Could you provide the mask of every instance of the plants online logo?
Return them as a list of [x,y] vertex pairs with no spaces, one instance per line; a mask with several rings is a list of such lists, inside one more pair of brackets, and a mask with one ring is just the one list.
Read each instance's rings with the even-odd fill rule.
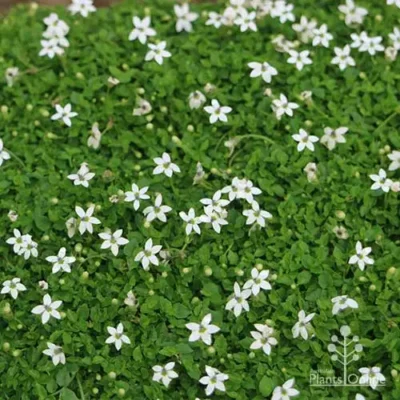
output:
[[310,386],[337,386],[341,387],[350,386],[369,386],[375,389],[376,387],[385,385],[385,378],[380,372],[380,368],[375,367],[371,368],[361,368],[358,370],[354,368],[349,368],[350,364],[359,360],[364,347],[359,342],[359,336],[350,337],[351,331],[350,326],[341,326],[340,331],[342,339],[335,335],[331,336],[331,342],[328,346],[328,350],[331,354],[331,360],[340,364],[342,368],[342,375],[336,376],[334,370],[312,370],[310,373]]

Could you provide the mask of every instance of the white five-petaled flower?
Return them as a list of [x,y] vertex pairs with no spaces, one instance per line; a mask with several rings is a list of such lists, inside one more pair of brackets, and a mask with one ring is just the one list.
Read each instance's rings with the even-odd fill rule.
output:
[[149,50],[145,56],[145,61],[149,61],[154,60],[160,65],[164,64],[163,63],[164,58],[172,57],[170,52],[166,50],[166,41],[162,41],[157,44],[153,44],[149,43],[148,46]]
[[58,256],[50,256],[46,257],[46,261],[47,261],[53,264],[52,269],[52,273],[54,274],[60,271],[61,270],[64,272],[70,273],[71,271],[71,264],[72,264],[76,261],[76,257],[67,257],[66,254],[66,248],[62,246],[59,251],[57,255]]
[[98,123],[97,122],[92,125],[92,126],[90,135],[87,141],[88,148],[89,147],[90,147],[94,149],[98,149],[99,148],[102,136],[102,134],[98,127]]
[[324,130],[324,134],[321,138],[320,142],[324,145],[330,150],[333,150],[336,146],[336,144],[341,143],[345,143],[346,141],[344,135],[348,132],[348,128],[346,127],[340,127],[336,129],[333,129],[329,127],[325,127]]
[[36,257],[38,256],[37,246],[38,246],[36,242],[32,240],[32,236],[28,234],[21,235],[20,231],[18,229],[14,229],[13,232],[14,236],[6,240],[6,244],[7,243],[13,246],[13,251],[19,255],[23,255],[26,260],[30,258],[31,256]]
[[393,183],[391,179],[387,178],[386,170],[380,169],[378,175],[377,174],[373,174],[369,175],[369,176],[373,182],[374,180],[374,182],[371,187],[372,190],[378,190],[380,189],[384,192],[388,193],[392,184]]
[[353,0],[346,0],[346,4],[340,5],[338,7],[339,11],[345,15],[345,23],[349,26],[362,24],[363,22],[364,17],[368,14],[368,10],[364,8],[356,6],[356,5]]
[[106,249],[111,248],[111,251],[114,256],[117,256],[119,251],[119,246],[123,246],[129,243],[127,239],[122,237],[123,229],[118,229],[120,230],[116,230],[114,233],[108,232],[104,232],[99,234],[99,237],[104,240],[101,246],[101,249]]
[[7,243],[13,246],[13,252],[19,255],[25,246],[25,236],[27,235],[21,235],[21,233],[18,229],[14,229],[13,231],[14,237],[12,237],[6,240],[6,244]]
[[295,64],[296,68],[300,71],[302,70],[305,65],[309,65],[313,63],[310,57],[310,51],[306,50],[299,52],[295,50],[289,50],[289,56],[290,56],[287,61],[290,64]]
[[331,299],[333,300],[331,300],[333,304],[332,313],[334,315],[338,314],[339,312],[348,308],[357,309],[358,307],[358,303],[354,300],[350,298],[346,295],[341,295],[343,296],[338,296]]
[[57,104],[55,105],[56,113],[57,114],[52,115],[51,118],[53,120],[57,120],[61,119],[64,123],[66,125],[70,128],[72,124],[71,119],[72,118],[78,115],[76,112],[72,112],[72,109],[71,104],[68,103],[65,107],[60,106],[62,105]]
[[208,26],[211,25],[218,29],[219,28],[224,24],[224,20],[223,15],[219,14],[215,12],[212,11],[208,13],[208,19],[205,24]]
[[56,56],[54,55],[60,55],[64,54],[64,50],[59,44],[59,40],[56,38],[52,38],[48,40],[41,40],[40,42],[42,47],[39,53],[39,56],[47,56],[52,59]]
[[207,375],[202,377],[199,381],[201,384],[206,385],[205,394],[209,396],[216,390],[220,391],[225,392],[226,390],[224,382],[229,379],[228,375],[220,372],[218,369],[206,365],[205,368]]
[[399,169],[400,167],[400,151],[393,150],[388,156],[388,158],[392,161],[390,165],[389,166],[389,171],[393,171]]
[[252,62],[248,63],[248,65],[252,70],[250,76],[251,78],[255,78],[261,76],[263,80],[267,83],[271,83],[272,77],[277,75],[278,73],[277,69],[272,66],[267,62],[260,63],[258,62]]
[[212,199],[206,198],[201,199],[200,202],[206,207],[210,207],[212,210],[218,212],[216,213],[221,213],[226,206],[229,205],[230,201],[225,199],[221,199],[222,194],[222,190],[219,190],[214,193]]
[[93,0],[72,0],[72,3],[68,8],[72,15],[74,15],[78,13],[82,16],[86,18],[91,13],[95,12],[96,8],[93,4]]
[[129,36],[129,40],[132,41],[138,39],[142,44],[146,44],[148,36],[149,37],[151,37],[156,35],[156,31],[150,27],[151,21],[151,17],[147,16],[141,20],[141,19],[135,16],[134,16],[132,20],[134,27]]
[[178,374],[173,370],[175,366],[175,362],[170,362],[165,365],[166,366],[161,366],[157,365],[153,367],[152,368],[154,372],[153,377],[153,381],[158,382],[162,382],[167,388],[172,380],[173,379],[178,378]]
[[151,106],[150,102],[144,99],[139,97],[136,102],[136,105],[134,109],[133,110],[133,115],[136,116],[141,116],[149,114],[152,110],[152,106]]
[[220,106],[220,104],[217,99],[213,99],[211,102],[211,106],[207,106],[203,108],[210,116],[209,120],[211,124],[212,124],[218,121],[218,120],[222,122],[227,122],[228,120],[227,115],[225,114],[229,114],[232,110],[232,108],[228,106]]
[[295,378],[293,378],[288,380],[281,386],[279,386],[274,389],[273,394],[271,400],[290,400],[291,397],[294,397],[300,394],[298,390],[293,387],[295,382]]
[[264,290],[271,290],[272,288],[269,282],[268,283],[269,270],[263,270],[259,271],[257,268],[253,268],[251,272],[251,279],[247,280],[242,288],[246,289],[250,289],[253,295],[256,296],[259,294],[261,289]]
[[62,301],[56,301],[52,302],[52,300],[49,294],[45,294],[43,298],[43,304],[37,306],[32,309],[32,313],[37,315],[41,315],[41,320],[43,324],[45,324],[49,321],[50,317],[56,318],[57,319],[61,319],[60,313],[56,310],[62,305]]
[[359,51],[362,52],[367,52],[371,55],[375,55],[378,52],[384,51],[384,47],[381,43],[383,39],[381,36],[372,37],[368,37],[368,35],[364,36],[364,40],[359,47]]
[[5,149],[4,151],[4,147],[2,139],[0,139],[0,166],[2,165],[4,160],[8,160],[10,159],[10,155]]
[[344,70],[349,66],[354,66],[356,65],[355,61],[350,55],[351,49],[349,45],[346,45],[344,48],[334,47],[335,56],[331,61],[332,64],[338,65],[340,70]]
[[394,49],[399,50],[400,50],[400,30],[398,27],[394,27],[393,30],[393,32],[388,35],[393,44]]
[[263,227],[267,226],[266,225],[265,219],[270,219],[272,218],[272,214],[267,211],[263,210],[261,210],[259,204],[255,201],[253,201],[251,205],[252,209],[245,210],[243,211],[243,215],[247,217],[246,224],[249,225],[256,224],[262,227]]
[[75,209],[76,212],[79,217],[79,228],[78,228],[81,235],[88,231],[89,233],[93,233],[93,225],[100,224],[101,222],[98,218],[94,217],[93,216],[94,211],[96,206],[92,205],[85,212],[81,207],[77,206],[76,205]]
[[77,173],[68,175],[68,179],[72,180],[75,186],[81,185],[85,187],[89,187],[89,182],[95,175],[95,173],[90,172],[87,163],[82,163]]
[[211,314],[207,314],[202,320],[200,324],[196,323],[190,323],[186,324],[187,329],[191,330],[191,334],[189,338],[189,342],[197,341],[201,339],[205,344],[210,345],[212,344],[212,337],[211,335],[216,333],[220,331],[220,329],[218,326],[211,324],[212,316]]
[[233,310],[235,316],[238,317],[242,312],[242,310],[249,311],[249,305],[247,300],[251,295],[252,291],[249,289],[244,289],[242,290],[237,282],[235,282],[234,287],[234,296],[230,299],[226,305],[225,309],[228,310]]
[[111,327],[107,327],[107,330],[110,335],[106,340],[107,345],[108,344],[114,344],[116,349],[119,351],[121,348],[123,343],[129,344],[131,343],[129,338],[123,333],[124,329],[122,323],[119,323],[116,328]]
[[186,235],[190,235],[193,231],[198,234],[201,234],[201,230],[199,226],[199,225],[202,221],[200,217],[196,217],[195,212],[193,208],[190,208],[187,214],[182,211],[178,214],[185,223],[186,221],[186,225],[185,229]]
[[142,200],[146,200],[150,198],[150,196],[146,194],[148,190],[148,187],[139,188],[136,184],[132,184],[131,189],[131,191],[129,191],[125,192],[125,197],[124,201],[127,202],[132,202],[133,204],[133,209],[138,210],[140,206],[140,201]]
[[164,205],[162,205],[162,195],[158,194],[156,198],[153,206],[149,206],[144,209],[143,213],[146,217],[147,221],[151,222],[156,219],[160,220],[162,222],[167,222],[167,220],[166,213],[170,212],[172,209],[171,207]]
[[211,224],[215,232],[220,233],[221,231],[221,226],[229,224],[228,223],[227,219],[226,221],[227,212],[223,209],[219,212],[215,210],[212,206],[206,206],[204,209],[205,214],[201,215],[199,218],[200,222],[207,223]]
[[261,324],[255,324],[254,326],[258,331],[251,331],[251,336],[256,340],[251,344],[250,349],[253,350],[262,349],[266,355],[270,355],[273,346],[277,346],[278,342],[275,337],[273,337],[274,333],[274,329],[266,324],[265,325]]
[[314,29],[315,29],[317,25],[317,21],[313,20],[308,20],[306,16],[301,16],[300,21],[300,22],[292,25],[293,30],[298,34],[300,40],[304,43],[308,43],[314,36]]
[[179,32],[185,31],[187,32],[191,32],[193,28],[192,27],[192,22],[193,22],[198,19],[199,15],[195,12],[191,12],[187,3],[185,3],[181,5],[174,5],[174,11],[177,18],[176,27],[176,31]]
[[255,22],[256,18],[256,12],[254,11],[248,12],[245,8],[241,8],[239,11],[237,16],[234,21],[235,24],[240,26],[241,33],[246,31],[249,30],[256,32],[257,31],[257,27]]
[[284,94],[280,94],[279,99],[274,99],[271,106],[275,114],[277,119],[280,120],[283,115],[293,116],[293,110],[298,108],[299,106],[298,104],[293,102],[289,102],[287,98]]
[[21,279],[19,278],[12,278],[14,279],[4,281],[3,283],[3,287],[1,291],[1,294],[7,294],[9,293],[13,299],[17,299],[19,292],[28,290],[24,287],[26,286],[21,283]]
[[356,247],[356,254],[351,256],[349,260],[349,264],[357,264],[360,269],[360,270],[364,271],[366,265],[372,265],[374,264],[374,260],[367,256],[371,253],[372,249],[371,247],[367,247],[363,248],[361,242],[357,240]]
[[314,143],[319,141],[319,139],[317,136],[309,135],[304,129],[300,129],[298,133],[291,136],[297,143],[298,141],[297,149],[300,153],[302,151],[306,148],[312,151],[314,151],[315,147],[314,148]]
[[157,254],[161,251],[162,247],[163,246],[157,245],[153,246],[153,242],[151,238],[146,241],[144,250],[139,252],[135,257],[135,261],[140,261],[144,270],[149,270],[149,265],[151,264],[155,265],[159,265],[159,261],[156,255]]
[[66,362],[65,354],[64,353],[62,347],[61,347],[49,342],[47,342],[47,344],[48,348],[43,351],[42,353],[50,357],[51,357],[53,363],[56,367],[59,363],[61,364],[65,364]]
[[318,28],[314,29],[314,35],[312,43],[313,46],[317,46],[320,45],[327,48],[329,47],[329,43],[333,38],[333,37],[328,31],[327,25],[323,24]]
[[359,384],[362,385],[367,385],[371,387],[372,389],[376,389],[380,384],[381,382],[385,382],[385,380],[386,380],[384,376],[381,372],[381,368],[374,366],[376,367],[368,368],[360,368],[359,371],[362,375],[359,380]]
[[387,5],[396,5],[399,9],[400,7],[400,0],[386,0]]
[[231,184],[225,187],[220,191],[223,193],[228,193],[229,200],[232,201],[236,199],[245,199],[248,203],[252,204],[254,201],[254,196],[262,193],[259,188],[254,186],[252,181],[246,178],[240,179],[237,177],[233,177]]
[[155,162],[156,166],[153,171],[153,174],[156,175],[163,173],[168,177],[172,177],[173,173],[177,173],[181,172],[179,167],[176,164],[172,163],[170,156],[168,153],[164,152],[161,157],[157,157],[152,160]]
[[311,321],[315,315],[315,313],[312,313],[308,315],[307,316],[304,310],[301,310],[298,314],[298,322],[293,326],[292,330],[293,338],[296,338],[300,336],[305,340],[307,340],[309,336],[309,331],[312,327],[311,326]]
[[205,96],[201,91],[197,90],[194,92],[190,93],[189,98],[189,107],[192,109],[197,109],[201,107],[206,101],[206,97]]

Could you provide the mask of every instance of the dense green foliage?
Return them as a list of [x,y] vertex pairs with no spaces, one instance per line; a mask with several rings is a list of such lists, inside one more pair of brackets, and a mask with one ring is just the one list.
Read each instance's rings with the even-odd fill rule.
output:
[[[0,114],[4,146],[11,151],[11,158],[0,167],[0,282],[19,276],[28,289],[15,300],[1,294],[0,309],[11,307],[11,312],[0,314],[0,398],[5,399],[114,399],[122,387],[128,400],[205,398],[204,387],[197,382],[208,364],[230,375],[226,393],[215,393],[216,398],[247,400],[269,399],[274,388],[293,376],[302,399],[354,399],[355,393],[364,393],[368,399],[400,399],[400,383],[390,372],[400,368],[400,331],[399,272],[387,273],[400,262],[399,233],[400,224],[398,194],[372,191],[369,175],[389,166],[388,156],[379,150],[387,145],[400,150],[398,127],[399,60],[389,63],[383,55],[353,54],[358,66],[341,71],[331,63],[332,48],[313,48],[313,63],[300,72],[286,62],[288,56],[275,50],[270,40],[278,33],[295,40],[291,26],[267,17],[257,23],[259,31],[240,33],[238,27],[207,28],[204,15],[195,22],[193,34],[176,33],[172,2],[137,4],[127,3],[99,11],[84,19],[57,8],[58,15],[70,25],[66,55],[52,59],[38,57],[47,8],[18,7],[3,19],[0,29],[1,71],[16,65],[22,73],[11,88],[1,83],[0,104],[9,107]],[[256,200],[274,216],[265,229],[249,231],[240,202],[229,206],[228,224],[219,234],[203,225],[201,236],[187,236],[178,213],[192,207],[201,214],[200,200],[229,184],[234,176],[250,178],[263,192]],[[364,347],[360,360],[348,367],[353,370],[379,365],[388,382],[378,391],[361,388],[312,388],[308,384],[310,370],[338,368],[327,350],[331,335],[337,334],[342,325],[349,325]],[[250,311],[237,318],[224,308],[236,282],[245,283],[256,263],[278,275],[271,290],[250,299]],[[126,202],[112,203],[108,197],[130,189],[131,183],[150,187],[149,194],[162,193],[164,203],[173,208],[166,223],[156,222],[145,228],[143,215]],[[144,16],[144,5],[151,8],[152,24],[173,55],[162,64],[143,61],[148,47],[128,40],[133,15]],[[328,24],[336,46],[345,46],[352,30],[339,20],[336,2],[298,0],[294,12]],[[298,152],[291,136],[308,122],[311,134],[321,137],[325,126],[348,126],[347,142],[330,151],[319,144],[314,152]],[[232,107],[228,123],[211,125],[205,111],[189,109],[187,98],[194,90],[201,90],[209,82],[217,87],[206,97]],[[362,28],[373,34],[387,36],[399,20],[399,11],[376,0],[364,2],[370,13]],[[103,222],[93,235],[67,237],[65,222],[74,215],[76,204],[86,209],[89,202],[98,205],[95,215]],[[46,279],[52,298],[63,301],[64,319],[43,325],[30,309],[42,302],[43,292],[36,283]],[[214,353],[201,342],[189,343],[186,323],[199,320],[210,311],[221,331],[213,337]],[[269,357],[259,350],[250,356],[252,324],[272,321],[279,341]],[[133,259],[149,237],[171,252],[171,260],[147,271]],[[37,240],[39,257],[27,260],[15,254],[5,241],[16,228]],[[271,99],[263,93],[268,85],[275,94],[283,93],[300,105],[293,118],[276,119],[271,109]],[[117,257],[100,248],[99,234],[105,227],[122,230],[129,241]],[[300,309],[317,313],[313,321],[315,337],[307,341],[293,339],[291,331]],[[51,265],[44,260],[62,247],[78,258],[70,274],[51,274]],[[179,377],[167,389],[152,380],[152,366],[174,360]],[[357,240],[373,248],[374,265],[363,271],[348,264]],[[249,77],[251,61],[269,61],[279,72],[270,85]],[[115,326],[121,321],[132,343],[119,352],[105,343],[108,326]],[[166,150],[182,171],[169,179],[163,175],[153,176],[154,160]],[[70,104],[78,114],[70,128],[50,119],[55,103]],[[96,175],[88,189],[74,185],[65,176],[76,171],[84,161]],[[67,358],[67,365],[55,367],[43,353],[47,340],[62,345]],[[345,293],[358,302],[359,308],[333,316],[331,298]],[[152,118],[131,115],[140,87],[153,107]],[[109,126],[97,151],[86,145],[92,124],[97,121],[102,132]],[[318,181],[309,183],[303,169],[310,161],[318,164]],[[197,161],[202,164],[207,176],[203,184],[193,185]],[[224,144],[227,139],[244,135],[231,156]],[[124,298],[133,289],[139,305],[134,309],[124,306]],[[347,240],[340,240],[332,230],[340,224],[350,233]],[[305,89],[313,92],[313,103],[307,105],[298,98]],[[112,89],[106,85],[110,74],[122,82]],[[195,6],[194,11],[221,9],[216,5]],[[13,224],[6,215],[12,209],[20,216]],[[213,275],[205,274],[206,267],[211,267]],[[116,372],[116,380],[107,374]]]

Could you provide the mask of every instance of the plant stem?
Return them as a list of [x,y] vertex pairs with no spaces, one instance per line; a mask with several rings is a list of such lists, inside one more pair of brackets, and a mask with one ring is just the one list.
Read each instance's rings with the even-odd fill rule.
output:
[[399,112],[400,111],[396,110],[384,120],[373,132],[373,134],[374,134],[380,130],[382,128],[396,116]]
[[77,373],[76,377],[80,393],[81,399],[81,400],[85,400],[85,397],[82,385],[78,375]]
[[21,158],[20,158],[14,153],[10,150],[5,148],[3,149],[7,152],[20,163],[23,168],[25,169],[26,167],[25,163],[23,162]]

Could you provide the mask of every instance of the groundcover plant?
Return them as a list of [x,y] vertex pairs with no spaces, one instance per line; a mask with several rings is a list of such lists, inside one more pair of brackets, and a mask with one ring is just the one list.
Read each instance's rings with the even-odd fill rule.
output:
[[399,258],[398,170],[400,166],[399,92],[400,3],[393,0],[328,1],[298,0],[294,5],[281,1],[260,0],[198,5],[176,4],[168,1],[126,2],[110,9],[96,10],[91,1],[75,0],[69,8],[48,9],[32,5],[17,8],[3,18],[0,30],[0,51],[3,80],[1,91],[0,187],[1,191],[0,398],[7,399],[203,399],[210,396],[223,399],[400,399]]

